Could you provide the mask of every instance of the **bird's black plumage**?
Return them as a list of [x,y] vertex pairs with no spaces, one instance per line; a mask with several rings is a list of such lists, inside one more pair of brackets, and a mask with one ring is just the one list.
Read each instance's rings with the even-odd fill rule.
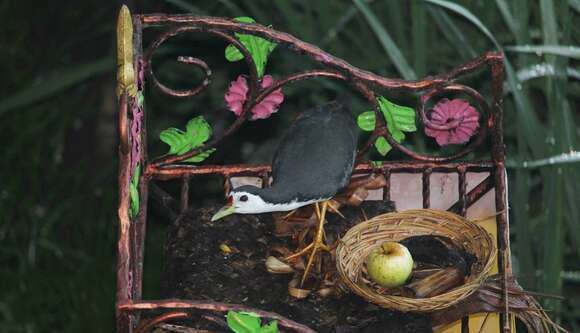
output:
[[342,188],[348,184],[353,170],[357,146],[357,128],[352,116],[349,111],[343,104],[336,102],[331,103],[306,111],[298,117],[289,129],[279,146],[273,159],[272,168],[272,174],[273,182],[271,187],[258,190],[258,194],[267,202],[274,203],[285,203],[297,200],[301,202],[331,198]]

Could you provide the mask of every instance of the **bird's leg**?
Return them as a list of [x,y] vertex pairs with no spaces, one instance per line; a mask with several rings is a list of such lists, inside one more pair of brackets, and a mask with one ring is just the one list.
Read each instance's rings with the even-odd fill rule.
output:
[[321,209],[316,202],[316,212],[318,219],[318,226],[316,234],[312,244],[312,250],[309,257],[307,264],[305,268],[301,282],[301,286],[302,286],[306,278],[313,263],[316,253],[318,249],[328,250],[328,246],[323,243],[324,228],[325,216],[328,204],[328,201],[324,201],[321,205]]
[[[291,255],[286,257],[285,260],[288,261],[292,260],[305,254],[309,251],[311,250],[314,245],[314,241],[297,252]],[[309,229],[305,229],[298,237],[298,243],[302,245],[305,238],[310,231]],[[315,205],[315,213],[318,219],[320,212],[317,205]]]
[[292,210],[281,218],[284,220],[285,220],[292,216],[297,210],[298,212],[298,209],[293,209],[295,210]]
[[309,251],[314,245],[314,243],[312,243],[310,244],[298,252],[291,255],[285,258],[286,262],[287,261],[294,259],[303,255]]
[[328,210],[340,216],[341,218],[346,219],[344,215],[339,211],[339,209],[341,205],[339,202],[333,199],[330,200],[326,202],[328,202]]

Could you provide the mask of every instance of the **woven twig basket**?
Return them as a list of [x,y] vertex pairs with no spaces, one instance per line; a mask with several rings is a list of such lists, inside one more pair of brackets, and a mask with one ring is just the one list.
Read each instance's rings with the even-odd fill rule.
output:
[[[490,271],[497,254],[497,250],[490,235],[483,228],[468,220],[450,212],[427,209],[420,209],[380,215],[356,225],[347,232],[339,243],[337,250],[337,269],[344,283],[348,288],[369,301],[385,308],[401,311],[428,312],[446,308],[464,299],[478,289]],[[459,247],[475,256],[478,260],[471,266],[471,271],[464,284],[442,294],[427,298],[412,298],[382,294],[363,279],[362,271],[367,257],[373,248],[387,241],[399,241],[409,236],[433,235],[449,237]]]

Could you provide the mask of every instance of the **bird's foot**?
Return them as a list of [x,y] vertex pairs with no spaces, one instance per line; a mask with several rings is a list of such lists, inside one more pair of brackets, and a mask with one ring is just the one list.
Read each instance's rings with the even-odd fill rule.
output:
[[324,228],[325,216],[328,204],[328,202],[326,201],[320,205],[316,203],[315,209],[318,220],[318,226],[313,242],[308,245],[296,253],[286,257],[286,260],[292,260],[306,254],[306,253],[310,252],[309,256],[301,281],[301,287],[303,284],[307,277],[314,262],[317,252],[322,251],[329,251],[330,247],[324,243]]

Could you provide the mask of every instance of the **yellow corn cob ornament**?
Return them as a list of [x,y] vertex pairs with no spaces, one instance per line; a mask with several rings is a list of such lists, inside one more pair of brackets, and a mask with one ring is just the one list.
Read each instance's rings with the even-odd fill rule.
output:
[[137,90],[133,60],[133,26],[130,12],[127,6],[123,5],[119,13],[117,25],[117,90],[116,90],[118,98],[125,92],[132,97],[136,97]]

